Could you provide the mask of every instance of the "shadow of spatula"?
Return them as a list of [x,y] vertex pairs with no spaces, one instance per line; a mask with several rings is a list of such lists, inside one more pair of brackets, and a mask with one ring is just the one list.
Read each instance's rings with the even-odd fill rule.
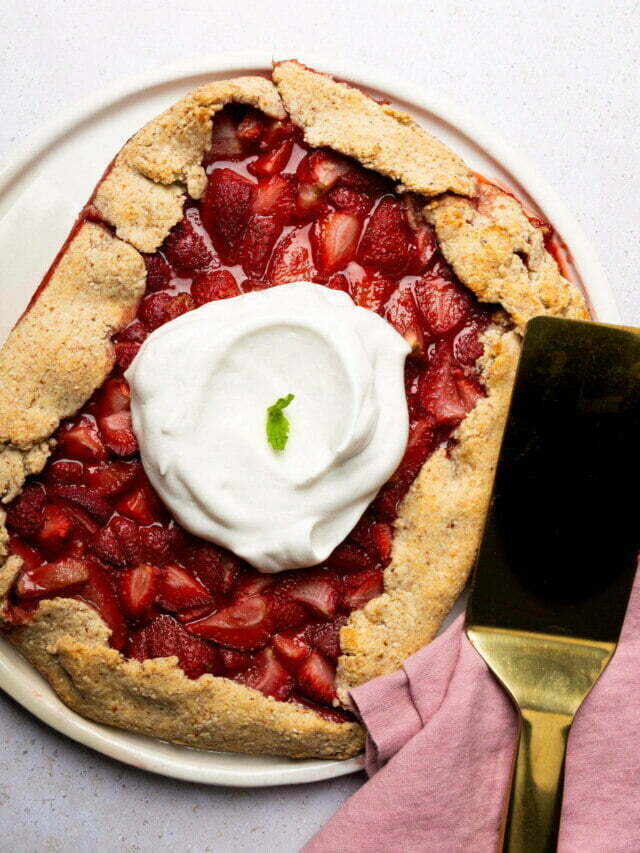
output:
[[468,638],[510,694],[521,715],[520,735],[501,848],[510,853],[540,853],[557,849],[566,743],[573,716],[615,652],[634,577],[640,542],[639,500],[640,470],[640,333],[629,329],[561,319],[537,318],[528,324],[466,616]]

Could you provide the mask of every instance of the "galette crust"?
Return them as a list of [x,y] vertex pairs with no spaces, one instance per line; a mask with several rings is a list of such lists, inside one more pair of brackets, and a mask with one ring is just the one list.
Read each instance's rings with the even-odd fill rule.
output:
[[[519,329],[529,317],[542,313],[585,316],[583,297],[562,277],[544,247],[542,235],[507,195],[481,185],[478,197],[470,200],[451,193],[474,194],[476,179],[461,160],[407,117],[293,61],[275,65],[274,84],[260,77],[216,82],[194,91],[142,129],[125,145],[94,195],[94,206],[116,230],[117,238],[98,225],[84,224],[74,237],[47,286],[0,352],[0,492],[9,501],[20,489],[27,474],[41,471],[48,455],[50,438],[61,418],[78,410],[111,369],[114,360],[108,335],[130,319],[144,286],[144,265],[138,251],[153,252],[182,217],[186,197],[200,198],[206,183],[201,161],[209,144],[212,116],[228,102],[250,104],[279,119],[285,116],[279,96],[311,145],[328,145],[401,183],[399,187],[431,197],[444,193],[428,205],[424,214],[435,227],[441,247],[462,281],[484,301],[501,302],[508,313],[488,330],[482,368],[488,394],[457,429],[452,450],[439,449],[427,462],[402,503],[383,595],[351,615],[341,634],[342,650],[337,681],[340,698],[347,705],[349,688],[394,669],[433,637],[466,581],[479,540],[519,349]],[[9,638],[46,678],[69,707],[94,720],[192,746],[297,757],[347,758],[363,749],[363,731],[357,723],[333,723],[300,706],[278,702],[229,679],[207,675],[190,681],[172,657],[136,662],[108,647],[109,630],[95,610],[79,601],[59,598],[42,602],[29,626],[11,629]],[[8,553],[4,514],[0,508],[0,620],[21,559]]]
[[427,204],[424,217],[435,227],[439,247],[459,278],[484,302],[501,304],[521,331],[530,318],[541,315],[588,319],[589,315],[582,294],[561,275],[556,262],[545,248],[543,232],[531,223],[516,200],[493,185],[480,183],[477,198],[467,199],[449,194]]
[[49,454],[49,440],[61,419],[76,412],[110,372],[115,360],[110,336],[132,318],[145,286],[145,268],[142,258],[135,249],[114,237],[100,225],[87,222],[81,226],[62,256],[47,285],[28,312],[15,327],[0,351],[0,497],[6,502],[17,494],[27,475],[41,471]]
[[93,608],[75,600],[58,598],[42,602],[34,623],[11,632],[10,639],[52,685],[62,700],[75,711],[96,721],[183,744],[208,749],[295,757],[347,758],[361,752],[364,738],[361,727],[355,723],[334,723],[301,706],[276,701],[257,691],[224,678],[204,675],[194,681],[186,677],[173,657],[152,659],[142,662],[127,660],[107,645],[109,631]]
[[302,128],[306,142],[313,146],[326,146],[359,160],[363,165],[399,182],[399,190],[411,190],[429,197],[448,191],[469,195],[474,193],[476,182],[473,174],[462,160],[441,142],[415,123],[409,115],[378,103],[359,90],[338,82],[327,76],[308,69],[294,60],[274,64],[273,77],[286,109],[294,122]]
[[114,165],[96,191],[93,203],[103,218],[115,227],[117,235],[143,252],[153,252],[159,247],[171,229],[183,217],[183,207],[187,194],[196,199],[200,198],[206,186],[206,175],[201,162],[210,144],[213,116],[227,104],[236,103],[255,107],[273,118],[283,119],[285,115],[279,96],[272,82],[262,77],[241,77],[234,79],[214,82],[191,92],[163,113],[152,120],[129,140],[117,156]]

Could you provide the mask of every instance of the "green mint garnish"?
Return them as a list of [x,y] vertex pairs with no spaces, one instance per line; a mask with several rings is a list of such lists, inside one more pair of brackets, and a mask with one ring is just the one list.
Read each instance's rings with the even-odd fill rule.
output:
[[285,397],[279,398],[272,406],[268,407],[267,411],[266,432],[268,441],[274,450],[280,451],[284,449],[288,440],[290,424],[286,416],[283,411],[293,400],[295,395],[290,393]]

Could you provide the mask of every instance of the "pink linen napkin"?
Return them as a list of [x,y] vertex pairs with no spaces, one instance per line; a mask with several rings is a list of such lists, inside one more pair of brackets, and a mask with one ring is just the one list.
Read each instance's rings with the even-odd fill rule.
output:
[[[304,853],[414,853],[494,852],[497,846],[501,812],[509,783],[518,730],[516,713],[509,699],[465,636],[461,616],[445,633],[406,661],[401,671],[374,680],[352,691],[353,699],[368,730],[366,769],[371,779],[346,802],[322,830],[303,848]],[[640,583],[638,579],[634,589],[616,654],[577,714],[569,739],[559,853],[640,853]]]

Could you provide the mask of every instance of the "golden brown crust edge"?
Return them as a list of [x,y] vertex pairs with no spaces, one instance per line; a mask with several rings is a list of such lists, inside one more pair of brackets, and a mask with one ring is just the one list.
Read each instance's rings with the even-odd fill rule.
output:
[[[144,662],[127,661],[106,645],[107,629],[94,611],[78,603],[59,598],[60,608],[41,607],[33,625],[13,633],[12,640],[49,680],[66,704],[88,717],[125,728],[204,748],[297,756],[347,757],[362,747],[362,731],[357,724],[333,724],[302,708],[277,702],[227,679],[205,676],[195,682],[187,679],[171,658]],[[385,594],[353,615],[341,634],[344,652],[339,664],[338,685],[343,702],[350,687],[396,668],[410,654],[432,638],[464,585],[477,545],[517,357],[517,336],[496,327],[489,335],[484,367],[489,394],[468,417],[456,434],[459,443],[449,458],[442,450],[428,460],[401,507],[391,564],[385,572]],[[185,183],[196,195],[202,192],[201,180],[193,166],[193,153],[202,142],[195,125],[185,118],[184,127],[197,130],[181,133],[175,145],[165,139],[186,115],[195,93],[191,93],[135,136],[116,159],[116,166],[96,191],[97,208],[140,249],[152,252],[181,217]],[[196,110],[210,130],[211,101],[222,106],[218,88],[215,94],[196,97]],[[461,279],[482,297],[486,296],[451,250],[447,257]],[[148,194],[149,188],[170,191],[160,199],[160,227],[148,217],[158,198]],[[5,578],[16,573],[20,560],[11,557],[4,567]],[[370,155],[344,151],[372,168]],[[449,204],[454,195],[435,200],[430,210]],[[443,243],[456,235],[446,236],[428,212]],[[240,81],[225,81],[197,91],[203,92]],[[204,713],[210,722],[198,728],[198,716]],[[448,479],[454,484],[444,492],[437,487]],[[120,192],[125,205],[110,206]],[[509,273],[505,275],[505,300],[510,291]],[[174,723],[164,710],[176,706]],[[564,278],[558,287],[574,290]],[[392,175],[409,187],[411,183],[399,175]],[[385,141],[377,162],[384,162]],[[242,721],[233,711],[242,706]],[[186,696],[188,708],[178,714]]]
[[183,206],[188,194],[193,198],[200,198],[206,186],[206,176],[202,164],[203,157],[210,144],[213,116],[228,103],[237,103],[255,107],[275,118],[284,118],[285,114],[278,94],[272,82],[256,76],[214,82],[190,92],[174,105],[151,121],[131,138],[119,153],[112,168],[98,188],[93,202],[105,220],[115,227],[117,235],[144,252],[153,252],[159,247],[171,229],[183,217]]
[[312,71],[296,61],[292,60],[274,64],[273,78],[286,109],[293,121],[303,129],[305,139],[311,146],[327,146],[356,159],[364,165],[400,183],[400,188],[432,196],[448,191],[469,195],[474,194],[476,182],[474,175],[460,158],[439,140],[422,128],[408,115],[378,103],[357,89],[338,82],[328,76]]
[[113,366],[114,354],[109,336],[131,320],[144,289],[145,267],[139,253],[97,224],[87,222],[80,226],[57,265],[48,284],[35,303],[12,331],[0,352],[0,497],[6,502],[18,493],[27,475],[41,471],[49,454],[49,439],[61,420],[77,411],[104,380]]
[[194,747],[216,750],[294,757],[346,758],[357,754],[363,748],[363,731],[357,723],[333,723],[302,707],[273,700],[254,690],[224,678],[205,675],[196,680],[188,679],[178,667],[176,658],[160,658],[141,662],[125,659],[116,651],[107,647],[108,630],[96,612],[81,602],[60,598],[43,602],[32,625],[12,631],[9,638],[52,685],[64,703],[77,712],[99,722]]

